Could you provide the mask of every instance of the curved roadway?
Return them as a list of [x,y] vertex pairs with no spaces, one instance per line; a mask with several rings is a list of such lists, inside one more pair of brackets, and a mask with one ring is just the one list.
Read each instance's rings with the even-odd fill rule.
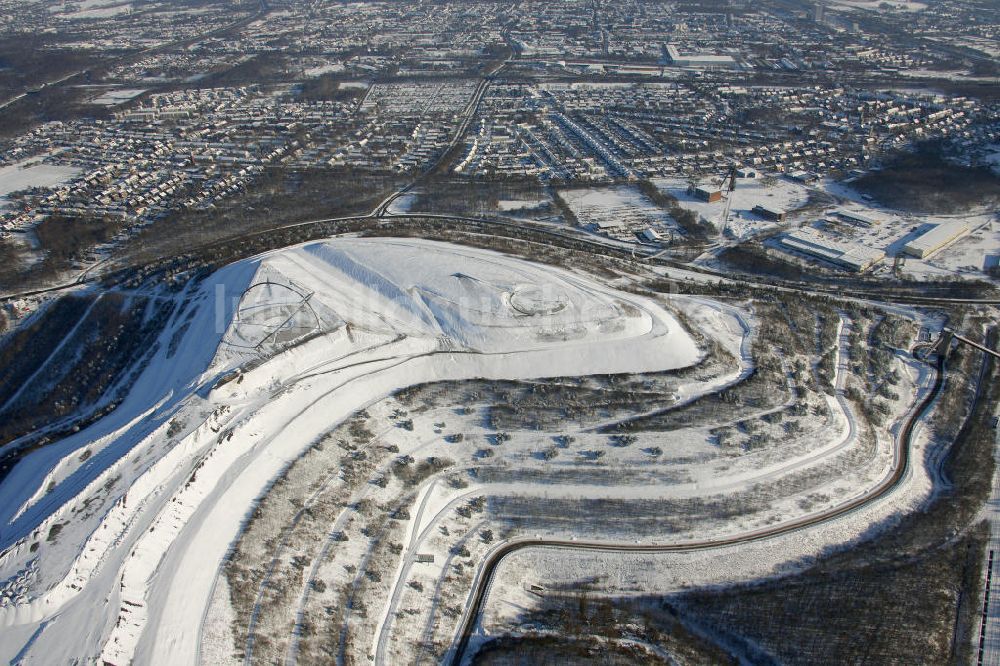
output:
[[909,469],[911,439],[917,423],[937,397],[944,383],[946,354],[938,357],[936,378],[932,390],[909,414],[896,443],[892,472],[886,479],[863,495],[847,503],[812,516],[806,516],[775,526],[717,540],[694,541],[671,544],[653,544],[645,545],[579,541],[540,538],[515,540],[499,546],[488,555],[475,580],[450,658],[451,666],[460,666],[475,630],[499,566],[509,556],[526,548],[546,548],[623,553],[667,553],[703,550],[748,543],[776,537],[828,522],[866,506],[894,490]]

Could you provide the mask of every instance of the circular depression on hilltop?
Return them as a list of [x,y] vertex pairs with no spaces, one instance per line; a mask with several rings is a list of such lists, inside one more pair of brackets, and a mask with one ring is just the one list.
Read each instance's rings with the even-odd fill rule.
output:
[[536,316],[553,315],[562,311],[567,308],[569,300],[566,294],[552,285],[522,285],[515,288],[509,297],[510,306],[519,314],[526,316]]
[[257,348],[264,344],[280,344],[290,342],[317,329],[319,325],[317,316],[309,304],[311,294],[293,286],[270,281],[265,281],[250,286],[241,297],[233,324],[226,339],[227,344],[238,347]]

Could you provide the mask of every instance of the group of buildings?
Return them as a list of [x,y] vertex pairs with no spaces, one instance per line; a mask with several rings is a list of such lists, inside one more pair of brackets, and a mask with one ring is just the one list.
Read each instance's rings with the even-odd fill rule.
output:
[[[812,227],[806,226],[783,234],[780,238],[780,244],[785,248],[823,261],[839,268],[859,273],[867,271],[884,261],[887,255],[885,250],[871,245],[862,240],[835,238]],[[969,234],[971,230],[966,222],[961,220],[953,220],[933,225],[923,230],[902,246],[902,253],[920,259],[926,259]],[[868,227],[882,223],[873,216],[841,209],[835,213],[837,217],[852,224]]]
[[0,228],[9,231],[26,229],[50,214],[117,218],[134,228],[153,221],[174,209],[210,207],[250,186],[268,168],[346,168],[379,171],[417,171],[435,159],[448,147],[459,111],[470,101],[475,85],[459,84],[376,86],[369,93],[367,83],[356,90],[356,97],[345,101],[303,102],[261,87],[205,88],[147,95],[119,111],[108,121],[53,122],[41,126],[8,144],[0,164],[16,164],[28,158],[42,158],[51,163],[75,167],[81,175],[58,187],[19,192],[0,213]]
[[780,242],[788,248],[825,261],[838,267],[857,272],[863,272],[885,259],[885,251],[858,243],[841,241],[831,238],[810,227],[804,227],[783,235]]
[[[910,14],[911,32],[928,35],[945,26],[950,32],[916,46],[907,30],[894,31],[843,5],[818,13],[780,3],[732,3],[727,11],[707,11],[685,3],[613,2],[527,0],[512,6],[485,0],[348,3],[204,2],[193,8],[155,0],[132,12],[129,5],[58,4],[52,8],[0,0],[0,36],[59,34],[44,48],[82,50],[105,67],[94,67],[71,88],[83,101],[112,100],[98,117],[51,122],[0,143],[0,167],[41,159],[80,172],[65,184],[13,193],[0,213],[3,230],[25,230],[51,214],[122,219],[125,228],[144,226],[183,208],[209,208],[249,188],[271,170],[326,169],[419,173],[445,154],[470,111],[474,113],[451,165],[456,175],[488,179],[533,177],[543,182],[597,184],[666,177],[700,180],[726,173],[734,163],[753,173],[782,174],[803,182],[865,169],[879,154],[926,138],[943,138],[978,160],[1000,136],[1000,106],[913,89],[877,91],[879,81],[895,82],[903,72],[950,66],[958,42],[975,48],[991,38],[952,0],[943,0],[939,11]],[[834,247],[825,255],[861,267],[871,255]],[[784,211],[761,209],[756,215],[781,222]],[[823,241],[806,234],[799,248],[818,248]],[[249,71],[270,80],[244,86]],[[850,85],[858,70],[865,71],[865,86]]]
[[734,163],[788,175],[807,183],[827,174],[844,174],[864,167],[879,153],[910,141],[938,137],[956,141],[971,141],[979,131],[996,132],[1000,124],[998,110],[964,98],[950,99],[923,93],[876,93],[846,90],[784,87],[710,86],[695,82],[590,82],[492,85],[485,93],[465,145],[465,153],[457,168],[461,173],[485,177],[531,176],[546,180],[603,180],[722,174]]

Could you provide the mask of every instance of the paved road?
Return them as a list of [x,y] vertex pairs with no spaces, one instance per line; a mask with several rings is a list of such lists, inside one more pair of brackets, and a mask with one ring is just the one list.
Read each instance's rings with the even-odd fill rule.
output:
[[[996,474],[994,478],[992,495],[987,504],[988,519],[991,527],[991,535],[986,554],[986,585],[980,622],[980,630],[975,636],[977,655],[977,664],[1000,666],[1000,571],[1000,532],[1000,474]],[[997,438],[994,455],[995,461],[1000,463],[1000,438]]]
[[[979,631],[975,636],[977,664],[1000,666],[1000,473],[994,472],[992,495],[986,505],[985,509],[991,530],[991,535],[986,553],[985,574],[986,578]],[[995,440],[994,453],[995,469],[1000,469],[1000,430],[994,433]]]

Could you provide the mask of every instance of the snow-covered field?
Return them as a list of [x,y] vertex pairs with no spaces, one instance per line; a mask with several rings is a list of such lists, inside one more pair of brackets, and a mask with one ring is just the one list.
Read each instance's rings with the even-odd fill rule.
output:
[[510,200],[499,200],[498,207],[501,212],[508,212],[530,210],[534,210],[545,206],[550,202],[540,199],[514,199]]
[[130,12],[133,9],[131,3],[123,3],[121,4],[102,5],[89,9],[83,9],[71,12],[61,12],[61,16],[68,19],[88,19],[107,18]]
[[[665,594],[703,586],[726,585],[794,572],[807,567],[832,543],[849,543],[866,538],[872,525],[890,525],[900,514],[917,510],[933,491],[934,482],[924,465],[916,465],[899,489],[888,497],[832,523],[744,545],[711,549],[688,553],[639,554],[627,555],[548,549],[531,549],[520,551],[505,561],[493,586],[480,632],[473,640],[471,649],[492,636],[507,631],[524,611],[537,605],[539,599],[527,590],[532,583],[555,588],[582,580],[594,580],[597,571],[602,592],[617,595]],[[924,429],[913,452],[919,460],[939,453],[940,442],[935,442]]]
[[[752,212],[753,207],[759,205],[791,212],[807,203],[809,194],[808,187],[783,178],[773,179],[738,179],[736,188],[732,195],[728,232],[736,238],[745,238],[760,231],[773,227],[774,223],[761,218]],[[726,199],[710,203],[700,200],[687,193],[688,183],[685,179],[669,178],[665,179],[654,179],[654,183],[660,190],[673,196],[678,200],[680,206],[695,213],[721,231]]]
[[636,189],[625,186],[563,190],[558,195],[572,211],[581,225],[592,225],[606,231],[611,230],[613,236],[634,240],[633,233],[650,228],[665,235],[676,228],[676,224],[670,217]]
[[146,89],[137,89],[121,88],[119,89],[112,89],[105,92],[91,101],[92,104],[104,106],[116,106],[125,103],[146,92]]
[[49,188],[64,183],[80,174],[81,170],[75,167],[42,163],[38,157],[0,167],[0,206],[7,201],[5,197],[12,193],[34,187]]
[[387,209],[387,212],[394,214],[405,214],[411,211],[418,198],[418,194],[413,192],[408,192],[395,198],[391,203]]
[[[664,370],[692,365],[701,351],[672,314],[649,299],[616,291],[580,274],[533,265],[495,253],[415,240],[339,239],[278,251],[227,267],[176,297],[183,305],[162,335],[159,349],[125,401],[110,416],[68,438],[29,454],[0,485],[3,554],[0,558],[0,580],[13,581],[14,597],[4,595],[0,611],[0,656],[29,664],[103,659],[110,662],[192,663],[199,649],[202,616],[212,597],[217,569],[255,500],[281,470],[335,423],[400,387],[437,380],[479,377],[512,378]],[[251,359],[255,366],[237,376],[228,373]]]
[[333,62],[331,63],[324,63],[305,68],[302,72],[308,77],[317,77],[326,74],[343,72],[345,69],[345,64],[338,62]]
[[[603,553],[551,548],[524,549],[505,559],[490,589],[485,611],[469,647],[470,653],[493,636],[505,634],[518,625],[526,610],[539,607],[539,595],[532,591],[533,584],[543,589],[571,589],[582,580],[597,586],[601,593],[616,596],[667,594],[688,589],[755,580],[794,572],[810,566],[831,544],[847,544],[870,537],[873,526],[891,526],[900,515],[919,509],[940,482],[934,462],[947,447],[928,427],[918,426],[914,433],[913,458],[919,463],[911,465],[899,486],[884,497],[834,521],[749,544],[706,549],[688,553],[634,554]],[[889,438],[899,437],[899,425],[912,409],[905,400],[892,407],[893,424],[885,434],[877,434],[879,451],[872,458],[879,461],[865,472],[857,467],[828,485],[823,491],[835,495],[852,486],[855,490],[874,486],[879,476],[890,473],[896,463],[888,458]],[[741,517],[727,525],[725,529],[749,532],[760,524],[774,524],[787,520],[804,508],[794,502],[778,502],[779,512],[760,523]],[[927,394],[932,376],[927,368],[911,364],[900,387],[902,393],[918,396]],[[712,531],[711,525],[698,532],[699,539]],[[845,372],[844,359],[840,360],[838,373]],[[841,347],[847,332],[841,328]],[[860,472],[861,479],[848,478]],[[562,534],[552,534],[557,538],[567,538]]]
[[831,5],[838,8],[853,9],[861,9],[876,12],[892,13],[893,12],[917,12],[922,11],[928,7],[926,3],[904,0],[900,2],[883,2],[883,0],[834,0]]

